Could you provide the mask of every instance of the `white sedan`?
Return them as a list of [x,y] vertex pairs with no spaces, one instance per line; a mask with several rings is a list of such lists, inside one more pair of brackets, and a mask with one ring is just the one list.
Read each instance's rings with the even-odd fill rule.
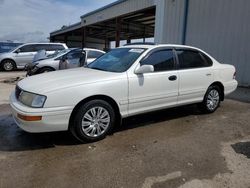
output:
[[178,45],[129,45],[112,50],[90,64],[84,68],[79,68],[49,73],[26,78],[21,81],[17,84],[16,89],[10,96],[11,105],[13,112],[13,116],[18,126],[24,130],[30,132],[45,132],[70,130],[73,135],[81,141],[90,142],[99,140],[104,138],[121,119],[129,116],[167,108],[189,104],[197,103],[203,112],[212,113],[219,107],[220,102],[224,100],[224,96],[234,91],[238,85],[235,79],[235,68],[231,65],[221,64],[208,54],[200,49],[188,46]]

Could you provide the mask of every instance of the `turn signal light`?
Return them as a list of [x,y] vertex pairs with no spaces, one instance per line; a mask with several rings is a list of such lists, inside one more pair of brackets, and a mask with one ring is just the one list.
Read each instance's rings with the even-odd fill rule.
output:
[[29,116],[18,114],[17,113],[17,117],[25,121],[38,121],[42,120],[42,116]]

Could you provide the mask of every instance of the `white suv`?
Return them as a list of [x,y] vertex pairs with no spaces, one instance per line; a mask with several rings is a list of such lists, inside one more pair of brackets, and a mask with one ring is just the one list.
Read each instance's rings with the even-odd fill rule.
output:
[[176,45],[132,45],[111,50],[90,64],[85,68],[78,68],[53,72],[26,78],[17,83],[16,91],[12,93],[10,99],[13,112],[13,116],[19,127],[29,132],[44,132],[70,130],[76,137],[83,141],[95,141],[104,138],[120,120],[121,118],[156,110],[189,104],[198,103],[201,108],[204,112],[211,113],[215,111],[219,106],[220,102],[224,100],[224,96],[234,91],[238,85],[235,79],[235,68],[231,65],[221,64],[212,57],[200,49],[188,46]]
[[20,69],[24,68],[26,64],[31,63],[36,53],[41,50],[46,50],[46,54],[51,54],[58,50],[63,50],[69,48],[65,45],[67,44],[59,43],[28,43],[21,45],[14,49],[9,52],[4,53],[0,54],[0,68],[1,68],[6,71],[10,71],[16,69]]

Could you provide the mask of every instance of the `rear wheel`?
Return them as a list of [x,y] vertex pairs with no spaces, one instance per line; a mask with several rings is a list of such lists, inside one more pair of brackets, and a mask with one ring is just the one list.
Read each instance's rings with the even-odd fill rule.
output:
[[101,100],[93,100],[84,104],[79,108],[74,117],[73,125],[71,125],[70,130],[73,135],[78,139],[83,142],[94,142],[102,139],[106,137],[106,135],[110,133],[110,132],[114,126],[115,122],[115,114],[114,110],[110,104],[105,101]]
[[15,69],[15,62],[12,60],[5,60],[2,62],[2,66],[3,70],[7,71],[11,71]]
[[200,104],[200,108],[203,112],[207,113],[211,113],[215,111],[219,107],[221,99],[221,92],[222,92],[220,88],[218,86],[214,85],[215,86],[210,86],[207,91],[204,97],[204,99],[202,103]]

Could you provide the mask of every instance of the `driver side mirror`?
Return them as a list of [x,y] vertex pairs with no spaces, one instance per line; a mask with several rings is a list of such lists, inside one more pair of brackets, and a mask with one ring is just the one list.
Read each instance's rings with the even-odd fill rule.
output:
[[154,72],[154,68],[153,65],[143,65],[141,66],[135,70],[135,74],[141,74]]

